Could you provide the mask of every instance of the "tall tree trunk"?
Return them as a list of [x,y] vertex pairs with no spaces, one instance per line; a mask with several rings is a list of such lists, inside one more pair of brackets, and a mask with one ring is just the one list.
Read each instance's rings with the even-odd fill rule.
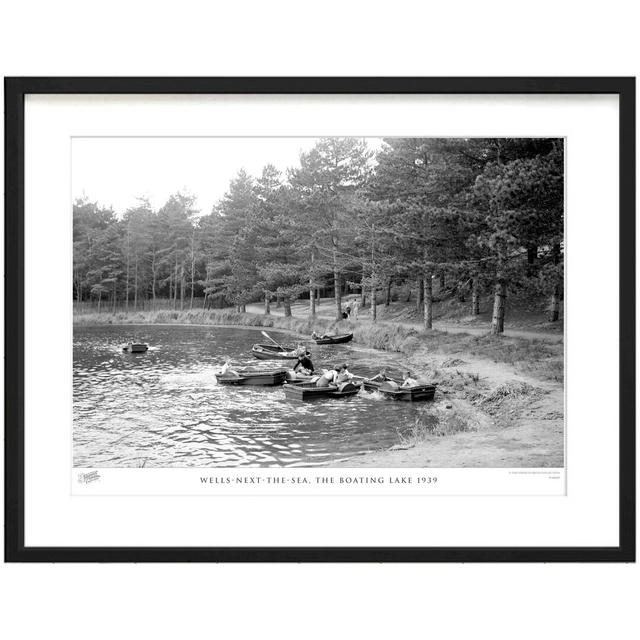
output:
[[98,308],[98,314],[100,314],[101,310],[101,292],[99,293]]
[[418,285],[416,299],[416,310],[420,316],[423,311],[424,289],[424,281],[425,280],[421,279],[418,281]]
[[152,254],[152,265],[151,263],[152,271],[152,292],[153,310],[156,311],[156,281],[157,277],[156,270],[156,257],[155,250]]
[[316,309],[315,288],[312,282],[310,282],[310,314],[313,318],[316,314]]
[[392,285],[391,280],[388,280],[386,290],[385,302],[385,306],[390,306],[391,298],[391,289]]
[[194,297],[195,274],[195,253],[194,256],[192,260],[191,275],[191,286],[190,305],[190,309],[193,309]]
[[246,313],[246,305],[244,304],[242,304],[240,309],[242,313]]
[[129,294],[130,272],[130,267],[129,244],[129,232],[127,228],[127,247],[126,270],[126,281],[125,286],[126,296],[125,309],[125,313],[128,314],[129,306]]
[[195,259],[196,261],[195,252],[195,226],[192,230],[191,255],[191,286],[190,305],[190,309],[194,308],[193,307],[194,297],[195,272]]
[[497,335],[504,332],[504,322],[505,312],[506,296],[507,292],[506,283],[502,277],[499,277],[496,283],[495,288],[494,302],[491,332],[492,334]]
[[554,288],[553,293],[551,299],[551,303],[549,313],[549,322],[555,322],[559,320],[559,312],[560,292],[560,288],[556,285]]
[[284,297],[283,301],[284,307],[284,317],[290,317],[292,316],[291,309],[291,303],[289,297]]
[[176,260],[174,268],[174,289],[173,306],[173,310],[177,310],[178,288],[178,268],[177,253],[176,255]]
[[334,281],[334,293],[336,308],[337,319],[342,320],[341,297],[340,276],[339,276],[337,264],[337,243],[335,235],[332,240],[333,244],[332,257]]
[[364,260],[363,258],[362,271],[361,284],[360,303],[360,307],[363,308],[366,302],[366,294],[364,282],[366,277],[365,266]]
[[411,287],[408,287],[408,290],[406,300],[405,298],[405,303],[409,303],[411,301],[411,297],[412,293]]
[[282,304],[282,298],[281,294],[277,293],[276,296],[276,308],[280,308]]
[[269,292],[265,291],[264,294],[264,315],[270,315],[270,296]]
[[374,323],[377,321],[377,294],[375,280],[375,274],[372,273],[371,296],[371,316]]
[[[558,321],[559,317],[560,287],[558,283],[556,283],[553,289],[549,313],[549,321],[554,322]],[[555,267],[560,263],[560,244],[557,243],[553,245],[553,263]]]
[[182,312],[184,309],[184,297],[186,284],[184,274],[184,264],[182,264],[181,267],[181,276],[180,281],[181,285],[180,290],[180,308]]
[[138,261],[136,256],[135,267],[134,290],[134,311],[137,311],[138,303]]
[[116,303],[117,297],[116,292],[117,280],[118,279],[114,278],[113,293],[113,313],[115,316],[116,310]]
[[313,280],[314,270],[315,252],[315,248],[312,248],[311,255],[311,272],[309,278],[310,314],[313,318],[316,314],[316,306],[315,295],[316,289]]
[[534,245],[527,247],[527,267],[526,272],[529,277],[535,275],[537,268],[536,261],[537,263],[537,257],[538,247]]
[[476,316],[480,314],[479,307],[479,285],[478,278],[479,277],[475,276],[472,281],[472,304],[471,315]]
[[432,273],[427,270],[424,275],[423,284],[423,325],[425,329],[432,329],[433,300],[432,285]]
[[444,271],[441,271],[439,276],[440,280],[439,285],[440,283],[440,294],[441,292],[441,295],[445,288],[446,284],[446,275]]

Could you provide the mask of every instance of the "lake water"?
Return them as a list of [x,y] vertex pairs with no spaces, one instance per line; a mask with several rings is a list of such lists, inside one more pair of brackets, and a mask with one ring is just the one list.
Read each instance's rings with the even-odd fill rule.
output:
[[[230,387],[217,384],[214,372],[228,355],[236,367],[273,368],[275,363],[258,361],[248,352],[255,342],[267,342],[258,331],[241,328],[141,325],[74,327],[74,465],[85,467],[235,467],[322,466],[354,457],[366,452],[386,448],[400,441],[399,432],[407,429],[425,403],[400,403],[363,391],[351,398],[293,402],[285,399],[282,387]],[[352,373],[369,375],[384,365],[401,367],[400,357],[347,345],[320,346],[310,343],[315,367],[327,367],[347,361]],[[147,342],[152,348],[145,354],[123,354],[121,345],[132,340]],[[281,343],[292,344],[292,337],[272,330],[268,333]],[[280,361],[275,367],[288,366]]]

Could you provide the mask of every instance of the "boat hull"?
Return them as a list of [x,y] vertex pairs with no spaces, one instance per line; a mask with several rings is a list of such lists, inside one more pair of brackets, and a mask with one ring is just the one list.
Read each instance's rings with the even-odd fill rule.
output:
[[294,348],[287,350],[282,349],[273,345],[254,344],[251,351],[252,355],[258,359],[265,360],[297,360],[297,356],[294,352]]
[[141,343],[134,343],[123,346],[123,351],[131,353],[142,353],[146,352],[149,348],[147,344]]
[[417,385],[417,386],[393,389],[386,387],[384,382],[378,382],[364,381],[363,386],[366,391],[377,391],[386,397],[394,400],[411,402],[420,401],[426,401],[433,400],[435,395],[436,385]]
[[239,376],[227,375],[223,375],[216,376],[219,384],[235,386],[249,385],[258,386],[278,386],[284,383],[287,374],[287,370],[267,371],[262,371],[240,370]]
[[303,382],[285,384],[283,388],[285,393],[285,397],[290,400],[300,400],[305,401],[323,398],[324,399],[330,398],[335,399],[350,397],[355,395],[360,391],[360,386],[348,382],[338,386],[321,387],[317,387],[315,383]]
[[353,333],[349,334],[341,334],[324,338],[315,339],[315,343],[318,345],[341,344],[350,342],[353,338]]

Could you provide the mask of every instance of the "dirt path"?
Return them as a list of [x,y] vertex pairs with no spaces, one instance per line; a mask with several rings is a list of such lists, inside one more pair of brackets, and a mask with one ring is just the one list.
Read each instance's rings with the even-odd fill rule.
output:
[[431,435],[387,450],[373,451],[337,465],[344,467],[427,467],[436,468],[461,467],[562,467],[564,463],[564,391],[562,385],[554,382],[544,382],[517,372],[511,366],[473,357],[469,354],[456,354],[455,359],[422,351],[411,358],[411,365],[427,379],[438,373],[440,379],[435,402],[424,407],[426,412],[436,416],[444,431],[449,426],[460,431],[444,436]]

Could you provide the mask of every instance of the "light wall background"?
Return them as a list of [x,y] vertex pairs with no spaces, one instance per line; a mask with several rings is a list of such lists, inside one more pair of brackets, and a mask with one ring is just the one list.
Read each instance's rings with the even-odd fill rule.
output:
[[[53,3],[26,1],[0,7],[0,64],[3,75],[635,75],[640,73],[637,39],[638,6],[624,1],[570,3],[546,0],[533,3],[453,1],[449,3],[357,1],[234,3],[121,1],[93,4],[69,1]],[[511,639],[631,637],[638,628],[637,605],[640,588],[639,566],[579,565],[431,565],[364,566],[67,565],[0,565],[0,631],[9,638],[240,638],[507,638]]]

